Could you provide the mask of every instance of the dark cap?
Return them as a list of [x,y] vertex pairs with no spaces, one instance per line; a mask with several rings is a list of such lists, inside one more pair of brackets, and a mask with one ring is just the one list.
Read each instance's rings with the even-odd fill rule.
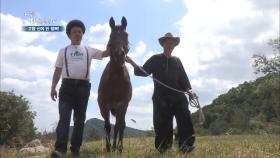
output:
[[83,22],[79,20],[72,20],[67,24],[66,29],[66,33],[68,37],[69,37],[71,30],[73,27],[78,27],[82,28],[83,34],[85,33],[85,26]]

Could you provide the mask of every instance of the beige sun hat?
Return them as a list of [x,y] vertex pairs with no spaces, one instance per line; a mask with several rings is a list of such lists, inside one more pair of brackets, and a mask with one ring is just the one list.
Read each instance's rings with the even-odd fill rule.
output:
[[162,44],[166,41],[165,40],[169,39],[174,41],[175,45],[173,46],[177,46],[180,42],[180,38],[179,37],[175,37],[169,32],[167,33],[162,37],[158,39],[160,44],[161,44],[162,47],[164,45]]

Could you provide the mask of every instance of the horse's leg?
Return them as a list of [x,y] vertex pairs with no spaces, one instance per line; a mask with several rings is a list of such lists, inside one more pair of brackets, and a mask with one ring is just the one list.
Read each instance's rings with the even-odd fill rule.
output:
[[127,107],[128,106],[124,106],[124,108],[119,111],[121,111],[119,115],[120,115],[119,117],[119,121],[118,125],[119,123],[118,129],[119,133],[118,148],[119,152],[121,153],[123,149],[123,138],[124,130],[126,126],[125,118]]
[[114,137],[112,150],[115,151],[116,147],[116,142],[118,134],[119,122],[118,124],[119,117],[118,116],[119,110],[116,110],[116,120],[114,128]]
[[110,122],[110,114],[108,109],[104,109],[101,113],[104,119],[105,119],[105,123],[104,128],[106,132],[106,148],[107,152],[110,152],[111,145],[110,142],[110,133],[111,129]]

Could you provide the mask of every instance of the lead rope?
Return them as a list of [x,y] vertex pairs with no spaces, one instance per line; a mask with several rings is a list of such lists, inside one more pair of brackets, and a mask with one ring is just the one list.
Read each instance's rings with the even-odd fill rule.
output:
[[[199,112],[199,124],[202,125],[205,121],[204,113],[203,112],[199,102],[198,97],[195,92],[194,94],[193,92],[193,98],[190,94],[189,96],[189,100],[191,108],[192,107],[198,108]],[[151,78],[156,82],[160,84],[165,87],[177,92],[182,93],[186,95],[187,95],[189,94],[185,91],[182,91],[169,86],[166,84],[160,81],[147,73],[143,68],[136,64],[137,67],[145,74]]]
[[202,109],[199,102],[198,97],[196,93],[193,93],[193,97],[189,96],[189,98],[190,106],[198,108],[199,112],[199,124],[202,125],[203,125],[205,121],[205,117]]

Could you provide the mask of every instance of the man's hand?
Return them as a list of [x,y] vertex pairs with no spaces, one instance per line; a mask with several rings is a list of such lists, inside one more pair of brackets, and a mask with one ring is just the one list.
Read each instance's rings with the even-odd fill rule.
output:
[[102,52],[102,57],[106,57],[110,56],[110,50],[106,49],[106,50]]
[[102,57],[106,57],[110,56],[111,50],[111,46],[109,45],[107,45],[106,50],[102,52]]
[[134,68],[137,68],[139,66],[128,56],[126,56],[125,60],[126,62],[131,64]]
[[187,91],[188,95],[192,98],[198,97],[196,95],[192,90],[193,89],[191,89]]
[[60,78],[62,72],[62,68],[56,67],[54,72],[53,77],[51,88],[51,94],[50,94],[53,101],[56,101],[57,97],[56,86]]
[[125,60],[126,62],[131,64],[134,63],[130,57],[128,56],[126,56]]
[[56,101],[57,97],[57,92],[55,88],[51,88],[51,94],[50,94],[53,101]]

